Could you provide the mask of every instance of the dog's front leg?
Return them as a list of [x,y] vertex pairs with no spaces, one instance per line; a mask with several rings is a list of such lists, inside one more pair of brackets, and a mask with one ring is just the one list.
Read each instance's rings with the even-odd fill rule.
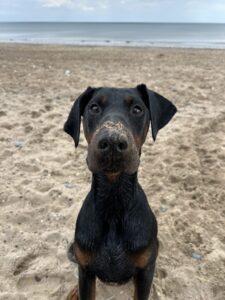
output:
[[141,270],[135,275],[134,279],[135,289],[134,300],[148,300],[149,298],[150,291],[154,275],[155,267],[155,263],[150,263],[145,269]]
[[95,300],[95,294],[96,286],[95,288],[96,282],[96,278],[95,274],[91,273],[86,270],[81,266],[79,266],[79,300]]

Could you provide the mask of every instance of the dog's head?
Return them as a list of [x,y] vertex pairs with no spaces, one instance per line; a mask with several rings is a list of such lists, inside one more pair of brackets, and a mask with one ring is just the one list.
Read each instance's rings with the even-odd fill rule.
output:
[[93,88],[89,87],[84,93],[80,95],[73,105],[68,118],[63,128],[74,140],[76,148],[79,142],[81,116],[83,116],[83,123],[84,133],[88,143],[88,150],[87,163],[90,170],[94,173],[102,173],[108,175],[118,174],[122,173],[133,174],[138,170],[141,148],[144,142],[151,122],[151,128],[153,140],[155,141],[158,131],[168,123],[176,112],[176,108],[171,102],[160,95],[150,90],[142,83],[135,88]]

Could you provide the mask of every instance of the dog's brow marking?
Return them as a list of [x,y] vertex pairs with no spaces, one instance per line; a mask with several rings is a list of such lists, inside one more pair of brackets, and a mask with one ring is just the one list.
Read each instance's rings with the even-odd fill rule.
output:
[[133,97],[129,95],[127,95],[124,99],[127,104],[132,104],[133,100]]

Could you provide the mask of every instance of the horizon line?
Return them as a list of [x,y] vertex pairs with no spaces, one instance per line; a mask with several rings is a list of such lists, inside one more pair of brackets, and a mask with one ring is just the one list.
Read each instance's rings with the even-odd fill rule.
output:
[[193,22],[189,21],[185,22],[173,21],[175,22],[169,21],[150,21],[146,22],[136,21],[56,21],[58,20],[50,21],[42,21],[44,20],[36,21],[26,21],[17,20],[13,21],[0,21],[0,23],[105,23],[126,24],[132,23],[132,24],[136,23],[137,24],[219,24],[225,24],[225,22]]

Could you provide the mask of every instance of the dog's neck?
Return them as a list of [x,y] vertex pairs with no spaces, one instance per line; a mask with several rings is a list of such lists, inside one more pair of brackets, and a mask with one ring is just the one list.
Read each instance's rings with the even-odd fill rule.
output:
[[119,176],[119,180],[113,181],[109,180],[108,176],[100,174],[93,174],[91,192],[92,192],[97,205],[100,210],[104,208],[104,211],[112,214],[123,213],[123,211],[128,209],[128,207],[134,203],[136,191],[138,187],[137,173],[132,175],[122,174]]

